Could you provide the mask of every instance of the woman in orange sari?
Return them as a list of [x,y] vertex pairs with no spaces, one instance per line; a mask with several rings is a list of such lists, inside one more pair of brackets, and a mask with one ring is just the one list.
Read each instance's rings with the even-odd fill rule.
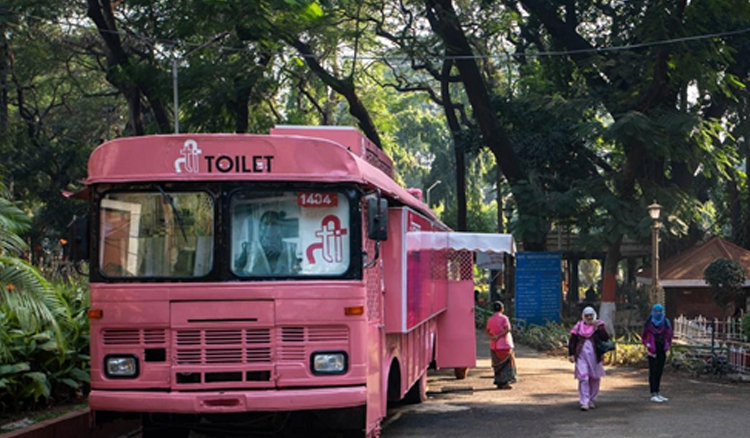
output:
[[494,314],[488,319],[485,332],[490,339],[490,346],[493,370],[495,378],[494,383],[499,389],[511,389],[510,383],[516,383],[516,369],[513,338],[512,339],[510,322],[507,316],[504,315],[504,307],[503,303],[499,301],[494,301],[493,306]]

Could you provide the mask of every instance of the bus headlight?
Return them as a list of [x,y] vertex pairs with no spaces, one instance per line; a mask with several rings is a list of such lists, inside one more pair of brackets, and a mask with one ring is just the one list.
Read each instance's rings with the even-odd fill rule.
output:
[[116,378],[132,378],[138,376],[138,361],[136,356],[132,355],[120,355],[118,356],[107,356],[105,359],[105,373],[107,377]]
[[344,374],[347,370],[347,356],[346,352],[338,351],[336,352],[316,352],[312,354],[312,372],[315,374]]

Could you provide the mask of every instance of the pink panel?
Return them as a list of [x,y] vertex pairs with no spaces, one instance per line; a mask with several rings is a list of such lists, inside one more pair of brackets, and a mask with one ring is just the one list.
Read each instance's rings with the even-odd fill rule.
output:
[[354,127],[333,127],[329,126],[321,127],[281,126],[270,130],[270,135],[280,135],[303,136],[313,138],[322,138],[331,140],[341,144],[348,148],[353,154],[367,161],[383,171],[388,175],[392,177],[392,173],[393,165],[391,160],[384,152],[368,139],[364,136]]
[[448,285],[448,309],[438,317],[438,342],[436,363],[440,367],[474,367],[476,363],[476,335],[474,317],[474,311],[473,280],[465,280],[461,281],[451,281]]
[[226,324],[227,321],[242,325],[255,324],[260,324],[265,326],[274,324],[274,301],[249,300],[247,301],[221,301],[217,302],[207,301],[185,302],[171,303],[171,324],[172,328],[181,327],[189,327],[197,329],[205,327],[217,327],[217,324]]
[[89,396],[89,404],[93,410],[106,410],[124,412],[160,412],[183,413],[224,413],[254,411],[285,411],[310,408],[327,409],[360,406],[366,403],[366,389],[364,385],[346,388],[327,388],[284,390],[264,390],[227,392],[223,391],[201,392],[173,392],[169,393],[149,392],[147,397],[143,392],[134,392],[122,391],[112,392],[92,390]]
[[368,151],[366,159],[352,153],[343,145],[324,138],[227,134],[182,134],[176,135],[146,136],[116,139],[103,144],[94,151],[89,160],[87,184],[111,182],[158,181],[207,181],[211,180],[268,181],[347,182],[359,183],[367,187],[377,187],[387,196],[418,210],[438,222],[437,217],[425,204],[410,194],[376,164],[388,158],[378,156],[371,160],[373,154]]
[[397,333],[405,331],[405,321],[403,317],[405,312],[403,294],[405,277],[404,254],[404,227],[406,210],[402,208],[390,208],[389,213],[389,239],[381,244],[381,258],[383,262],[383,269],[386,274],[384,279],[385,287],[385,318],[386,333]]
[[432,306],[432,313],[434,314],[445,310],[447,306],[448,290],[448,282],[447,271],[448,263],[446,250],[442,250],[433,252],[434,270],[434,277]]
[[443,250],[419,250],[409,251],[406,247],[406,233],[416,231],[434,231],[440,233],[436,228],[442,226],[408,208],[395,208],[390,211],[389,222],[389,240],[384,243],[381,252],[384,264],[386,291],[386,312],[385,317],[387,333],[401,333],[406,332],[445,310],[447,305],[447,261]]
[[[407,331],[422,323],[429,318],[445,310],[447,293],[446,261],[442,250],[413,250],[407,246]],[[426,232],[435,231],[435,224],[427,218],[409,210],[407,214],[407,232]]]
[[381,325],[377,324],[368,324],[367,333],[368,342],[367,363],[367,400],[366,421],[368,428],[379,427],[380,421],[386,416],[387,400],[387,393],[384,387],[387,371],[384,361],[384,331]]

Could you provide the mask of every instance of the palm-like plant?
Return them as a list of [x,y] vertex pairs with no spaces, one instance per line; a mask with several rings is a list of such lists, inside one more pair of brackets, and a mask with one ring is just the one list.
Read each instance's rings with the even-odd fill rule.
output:
[[[38,270],[20,257],[27,248],[27,244],[18,236],[29,227],[30,221],[27,215],[10,200],[10,193],[4,185],[0,182],[0,312],[4,316],[16,319],[24,331],[32,332],[48,324],[55,331],[59,333],[55,316],[57,311],[63,307],[58,295]],[[0,357],[7,353],[0,344]]]

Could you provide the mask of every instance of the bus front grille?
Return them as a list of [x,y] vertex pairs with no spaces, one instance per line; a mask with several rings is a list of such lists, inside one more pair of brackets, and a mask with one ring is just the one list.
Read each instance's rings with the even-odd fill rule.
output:
[[137,346],[154,345],[165,345],[167,337],[165,329],[104,329],[102,332],[102,341],[105,346],[115,346],[120,345],[124,346],[131,345]]
[[271,363],[272,359],[271,329],[221,329],[175,330],[176,361],[177,365],[240,364]]

